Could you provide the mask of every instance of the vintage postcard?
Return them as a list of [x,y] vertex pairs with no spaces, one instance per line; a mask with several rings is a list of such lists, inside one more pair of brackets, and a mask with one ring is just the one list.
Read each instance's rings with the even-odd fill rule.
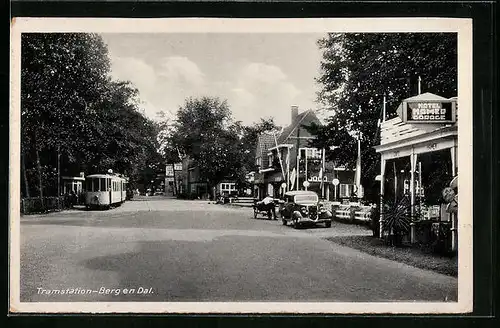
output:
[[10,311],[14,313],[346,313],[467,313],[472,311],[472,24],[470,19],[432,18],[226,19],[181,18],[156,19],[16,18],[11,23],[10,191]]

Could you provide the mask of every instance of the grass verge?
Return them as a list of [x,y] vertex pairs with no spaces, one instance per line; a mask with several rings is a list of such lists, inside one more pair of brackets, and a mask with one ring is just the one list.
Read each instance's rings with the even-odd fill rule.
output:
[[388,246],[380,239],[369,236],[340,236],[336,237],[325,238],[332,242],[364,252],[374,256],[380,257],[407,264],[419,268],[434,271],[443,274],[456,277],[458,276],[458,271],[457,256],[442,256],[428,252],[416,247],[394,247]]

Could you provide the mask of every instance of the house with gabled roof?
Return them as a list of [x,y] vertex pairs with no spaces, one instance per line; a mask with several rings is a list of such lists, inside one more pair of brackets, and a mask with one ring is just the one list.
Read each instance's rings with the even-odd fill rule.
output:
[[[314,148],[309,145],[310,140],[316,138],[305,128],[313,124],[321,125],[320,121],[312,109],[299,113],[298,106],[291,106],[291,123],[282,129],[281,133],[275,135],[267,133],[259,136],[256,155],[256,164],[260,168],[254,180],[255,197],[262,198],[266,193],[278,197],[287,190],[313,190],[321,197],[329,200],[345,198],[349,198],[354,191],[354,171],[348,171],[343,167],[335,167],[334,163],[326,161],[324,150]],[[337,187],[333,186],[332,182],[335,177],[341,182]]]
[[253,175],[252,183],[254,184],[254,197],[258,198],[260,199],[264,197],[267,192],[267,189],[265,181],[265,173],[270,171],[269,168],[269,155],[268,157],[269,149],[275,144],[274,139],[274,135],[270,133],[262,133],[258,137],[255,155],[255,162],[257,170]]

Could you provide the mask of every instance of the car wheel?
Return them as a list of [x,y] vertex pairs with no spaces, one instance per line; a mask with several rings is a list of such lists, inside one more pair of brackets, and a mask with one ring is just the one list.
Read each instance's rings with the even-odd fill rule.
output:
[[329,221],[330,222],[326,222],[325,225],[326,228],[330,228],[331,226],[331,222]]
[[282,223],[285,227],[287,225],[287,221],[284,219],[282,219]]
[[258,212],[254,207],[254,219],[258,218],[257,217]]
[[298,229],[299,228],[299,224],[297,219],[294,219],[293,222],[293,227],[294,229]]

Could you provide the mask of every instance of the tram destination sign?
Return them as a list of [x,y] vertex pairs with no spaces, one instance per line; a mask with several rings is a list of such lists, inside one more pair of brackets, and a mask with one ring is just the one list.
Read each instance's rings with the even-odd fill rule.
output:
[[450,100],[441,100],[439,101],[407,101],[403,103],[403,116],[402,118],[404,122],[413,123],[452,123],[456,122],[456,101]]

